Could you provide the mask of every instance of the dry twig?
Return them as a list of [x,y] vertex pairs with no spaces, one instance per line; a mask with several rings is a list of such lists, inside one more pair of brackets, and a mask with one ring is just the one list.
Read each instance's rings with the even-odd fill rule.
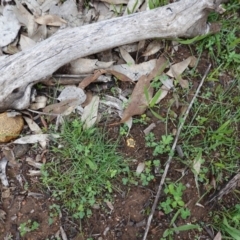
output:
[[[166,176],[168,172],[169,167],[172,160],[173,155],[169,155],[169,157],[166,163],[165,169],[160,182],[157,193],[155,198],[154,203],[152,207],[150,215],[149,215],[145,231],[144,235],[143,240],[146,240],[150,226],[153,216],[154,213],[160,196],[163,184],[164,184]],[[174,152],[178,141],[179,136],[184,125],[186,119],[199,92],[202,86],[204,81],[208,74],[211,67],[211,65],[210,63],[198,87],[194,96],[191,101],[181,122],[175,137],[175,139],[171,149],[171,152]]]

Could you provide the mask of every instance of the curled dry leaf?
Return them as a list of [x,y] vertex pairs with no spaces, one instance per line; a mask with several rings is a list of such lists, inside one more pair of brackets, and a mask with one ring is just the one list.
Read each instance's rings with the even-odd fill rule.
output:
[[81,118],[82,122],[84,122],[83,128],[87,129],[91,127],[96,123],[98,112],[99,101],[99,97],[97,96],[93,96],[90,103],[85,107]]
[[56,15],[45,15],[40,17],[39,17],[35,19],[35,23],[36,22],[41,25],[57,26],[61,26],[65,24],[67,24],[67,22],[63,19]]
[[156,53],[162,48],[163,48],[163,47],[162,43],[158,40],[154,40],[154,41],[150,43],[147,47],[146,51],[141,55],[145,56],[149,56],[152,55]]
[[194,56],[190,56],[192,57],[189,57],[183,61],[179,63],[172,65],[169,70],[166,74],[170,76],[170,77],[174,77],[177,81],[178,80],[182,88],[188,88],[189,86],[189,84],[187,80],[183,80],[181,77],[181,75],[185,70],[188,66],[194,66],[196,63],[196,58]]
[[103,74],[101,70],[96,70],[93,75],[88,76],[82,80],[78,87],[82,89],[84,89],[91,83],[97,80],[97,78]]
[[27,117],[23,117],[24,119],[27,123],[31,131],[35,134],[41,134],[42,132],[41,128],[31,119]]
[[166,74],[171,77],[177,77],[182,74],[191,63],[195,61],[196,58],[193,56],[191,56],[181,62],[175,64],[171,66],[169,70]]
[[[151,99],[152,92],[152,88],[150,87],[150,83],[152,79],[156,76],[161,74],[165,68],[167,64],[167,62],[165,58],[162,57],[157,60],[155,68],[152,71],[148,76],[142,76],[137,83],[134,89],[130,98],[131,99],[128,105],[124,111],[123,114],[122,119],[119,123],[124,123],[125,122],[131,117],[135,115],[140,115],[144,113],[147,108],[148,104]],[[150,99],[147,99],[146,92],[147,90]]]
[[152,60],[139,64],[131,65],[125,64],[115,65],[110,68],[112,70],[114,70],[127,76],[128,78],[134,80],[132,81],[137,81],[141,76],[149,74],[154,68],[156,64],[156,59],[152,59]]
[[38,169],[41,169],[43,164],[35,161],[31,158],[29,157],[27,157],[26,160],[27,163],[32,166]]
[[106,62],[99,61],[96,59],[92,59],[80,58],[71,62],[70,65],[71,65],[70,70],[71,74],[84,74],[91,73],[95,70],[99,69],[103,69],[111,67],[113,65],[114,61]]
[[74,99],[69,99],[61,101],[60,103],[56,103],[51,105],[49,105],[43,109],[43,112],[48,113],[50,113],[54,115],[60,114],[63,115],[66,113],[64,112],[68,112],[68,109],[72,109],[72,112],[79,104],[79,99],[73,98]]
[[14,141],[14,143],[19,144],[29,144],[40,143],[40,144],[42,148],[46,148],[47,142],[50,137],[58,138],[57,137],[59,136],[55,135],[51,134],[52,135],[48,134],[36,134],[34,135],[26,136],[18,139]]
[[122,57],[126,63],[130,65],[135,64],[135,62],[131,55],[122,47],[119,47],[120,52]]
[[19,144],[32,144],[37,143],[41,141],[47,141],[49,136],[49,134],[35,134],[37,135],[32,135],[23,137],[18,139],[14,141],[14,143]]
[[100,69],[98,70],[96,70],[93,75],[91,75],[83,79],[83,81],[79,84],[79,88],[84,89],[91,83],[96,81],[101,75],[106,73],[114,75],[118,80],[124,81],[128,81],[132,82],[132,80],[130,78],[123,74],[114,70]]

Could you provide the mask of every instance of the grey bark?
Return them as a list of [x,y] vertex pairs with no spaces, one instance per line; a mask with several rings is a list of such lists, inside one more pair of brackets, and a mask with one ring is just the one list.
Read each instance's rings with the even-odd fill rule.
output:
[[217,11],[219,5],[221,1],[207,0],[183,0],[172,4],[156,9],[104,21],[76,28],[66,29],[61,30],[51,37],[37,44],[31,48],[13,55],[0,57],[0,70],[1,74],[0,81],[0,112],[9,109],[23,109],[28,107],[30,99],[31,88],[35,83],[43,81],[52,75],[57,69],[73,60],[103,51],[112,48],[146,39],[157,38],[162,38],[173,39],[181,37],[189,38],[208,33],[210,28],[206,21],[210,11]]

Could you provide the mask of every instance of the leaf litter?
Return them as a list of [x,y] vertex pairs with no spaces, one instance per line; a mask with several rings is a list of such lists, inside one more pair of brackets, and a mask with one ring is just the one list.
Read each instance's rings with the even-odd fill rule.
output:
[[[41,113],[47,113],[51,116],[58,115],[68,115],[75,111],[78,107],[82,107],[81,117],[85,123],[86,128],[94,125],[100,116],[99,107],[103,103],[112,109],[116,110],[118,114],[122,119],[120,123],[129,123],[128,127],[130,132],[132,124],[132,116],[143,114],[147,109],[153,98],[153,90],[151,87],[151,82],[155,76],[160,75],[160,79],[163,85],[157,90],[158,94],[158,98],[154,100],[154,104],[157,104],[166,97],[170,90],[174,88],[174,78],[184,88],[189,88],[189,84],[187,80],[182,79],[181,75],[189,67],[194,67],[196,60],[194,57],[190,57],[181,62],[172,65],[167,73],[168,77],[164,74],[160,74],[157,70],[161,69],[161,64],[166,63],[166,60],[145,58],[146,62],[138,63],[139,56],[147,57],[155,54],[161,50],[163,46],[160,41],[154,40],[146,47],[146,42],[144,41],[119,47],[115,52],[120,52],[120,57],[113,54],[108,60],[92,59],[93,58],[78,59],[71,63],[69,68],[70,74],[88,74],[80,83],[78,87],[74,86],[67,86],[57,98],[60,102],[46,106],[47,102],[46,96],[44,100],[30,104],[33,110],[43,109]],[[76,2],[68,0],[60,5],[58,0],[54,1],[47,0],[42,2],[30,1],[22,1],[23,5],[17,1],[17,7],[12,7],[11,24],[6,14],[0,17],[0,37],[6,27],[10,29],[6,36],[0,38],[0,45],[5,53],[13,53],[24,50],[45,39],[59,30],[59,27],[67,25],[71,27],[80,26],[89,23],[93,20],[98,21],[116,16],[105,9],[122,9],[123,14],[129,14],[129,12],[135,12],[147,8],[143,1],[122,1],[104,1],[104,3],[92,3],[95,9],[88,11],[78,11]],[[124,96],[120,94],[114,98],[103,94],[104,101],[100,99],[98,95],[91,95],[88,102],[84,104],[87,95],[86,90],[102,75],[106,78],[108,75],[124,82],[136,82],[135,86],[131,95],[123,101]],[[41,134],[42,131],[38,125],[32,118],[24,117],[30,130],[36,134],[27,136],[14,141],[14,143],[22,144],[35,143],[40,142],[43,149],[47,146],[48,138],[51,136],[47,134]],[[193,164],[193,168],[197,177],[201,169],[201,164],[196,158]],[[21,25],[25,27],[27,31],[20,35],[20,41],[18,47],[18,35]],[[145,166],[143,162],[138,165],[136,172],[140,174],[144,169]],[[36,170],[29,170],[30,176],[39,176],[40,172]],[[113,212],[115,206],[110,202],[105,202]],[[104,9],[97,18],[98,7]],[[154,125],[145,130],[146,132],[153,131]],[[114,8],[113,4],[123,4],[123,6],[116,6],[119,8]],[[137,56],[135,59],[131,53],[137,51]],[[124,60],[125,64],[117,64],[119,60]],[[35,165],[32,159],[34,167],[40,168],[42,165]],[[54,26],[50,29],[45,25]],[[61,232],[65,230],[60,227]],[[126,109],[123,108],[128,103]],[[67,90],[74,89],[72,92]],[[61,236],[65,236],[63,232]]]

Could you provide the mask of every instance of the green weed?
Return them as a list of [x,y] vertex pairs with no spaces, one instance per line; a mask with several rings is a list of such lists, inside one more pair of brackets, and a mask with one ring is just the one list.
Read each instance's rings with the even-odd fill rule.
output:
[[175,210],[178,210],[177,214],[173,222],[174,222],[178,215],[180,214],[181,218],[184,219],[185,219],[190,216],[190,210],[184,207],[185,205],[184,201],[182,199],[183,191],[187,188],[180,183],[175,184],[171,183],[169,185],[165,187],[164,191],[167,196],[166,200],[161,202],[159,206],[159,209],[163,210],[165,214],[169,214],[171,212]]
[[153,168],[155,167],[159,168],[160,166],[160,161],[158,160],[149,161],[151,160],[147,161],[145,161],[145,167],[144,171],[140,174],[139,175],[137,174],[140,178],[140,180],[143,186],[147,186],[154,178],[155,180],[155,177],[153,173]]
[[169,154],[173,154],[171,152],[171,145],[173,141],[173,136],[171,135],[162,135],[160,141],[157,141],[153,133],[151,131],[149,134],[145,136],[146,146],[154,148],[153,152],[153,156],[156,156],[160,154],[165,154],[165,153]]
[[[240,155],[239,149],[238,148],[240,141],[238,133],[239,130],[240,112],[237,107],[236,102],[239,103],[239,99],[234,103],[233,102],[234,97],[238,90],[232,91],[230,95],[226,94],[228,90],[218,89],[218,95],[212,96],[207,103],[199,98],[199,101],[194,105],[193,110],[194,114],[191,119],[190,123],[185,126],[181,134],[181,138],[179,142],[181,143],[186,158],[190,160],[196,159],[196,158],[200,151],[204,160],[200,170],[199,180],[207,182],[207,175],[210,173],[214,175],[217,181],[219,181],[224,173],[230,176],[236,169]],[[237,87],[239,83],[237,82],[232,83]],[[186,164],[191,164],[187,160]]]
[[160,240],[164,240],[168,239],[170,240],[174,239],[173,236],[175,232],[187,231],[195,229],[199,229],[197,230],[201,231],[201,227],[200,229],[199,225],[189,224],[187,225],[185,225],[173,228],[166,229],[163,234],[163,238],[160,238]]
[[169,1],[167,0],[149,0],[148,2],[150,10],[151,9],[155,9],[155,8],[163,6],[169,4]]
[[212,214],[212,217],[213,223],[211,224],[213,228],[217,231],[221,231],[223,237],[227,239],[229,239],[229,237],[233,237],[231,239],[239,240],[240,238],[240,204],[236,204],[233,208],[229,209],[223,207],[223,210],[216,213]]
[[[240,21],[238,16],[238,12],[240,8],[240,4],[238,0],[235,0],[230,3],[225,5],[226,11],[225,13],[221,15],[217,13],[210,14],[209,18],[209,22],[221,22],[221,29],[219,33],[215,34],[205,38],[198,44],[197,49],[200,56],[204,50],[208,51],[209,55],[212,59],[218,66],[221,65],[223,70],[231,68],[233,70],[237,69],[240,62],[240,57],[238,41],[239,43],[239,29],[240,31],[239,25]],[[228,15],[231,14],[231,17]]]
[[20,224],[19,229],[21,237],[25,236],[27,233],[37,230],[39,227],[39,223],[35,221],[33,221],[29,219],[28,221]]
[[106,139],[103,132],[98,128],[83,129],[83,125],[80,121],[75,119],[74,121],[64,123],[61,130],[61,138],[55,144],[55,146],[51,147],[52,161],[45,164],[42,170],[42,181],[43,185],[52,191],[52,195],[58,200],[62,202],[68,210],[72,213],[74,218],[82,218],[85,216],[90,216],[92,212],[91,208],[94,204],[102,201],[105,193],[111,193],[114,187],[112,182],[114,178],[127,170],[126,163],[120,154],[117,154],[117,144]]

